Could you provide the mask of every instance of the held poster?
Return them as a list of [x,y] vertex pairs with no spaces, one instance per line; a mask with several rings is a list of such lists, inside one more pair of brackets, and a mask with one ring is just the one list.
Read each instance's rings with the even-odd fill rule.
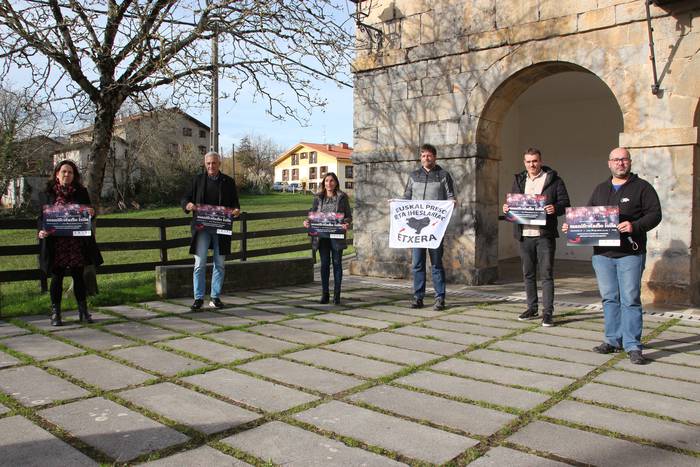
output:
[[619,206],[586,206],[584,207],[574,207],[566,208],[566,222],[569,226],[567,234],[567,245],[572,246],[620,246],[620,235],[617,229],[619,222]]
[[228,207],[202,204],[195,206],[194,213],[194,225],[197,230],[205,230],[211,233],[232,236],[233,209]]
[[506,220],[515,223],[529,225],[546,225],[546,215],[545,208],[547,196],[541,194],[535,195],[528,194],[508,193],[506,196],[506,203],[510,210],[504,215]]
[[343,227],[344,213],[312,211],[308,213],[309,226],[308,233],[309,236],[317,236],[320,238],[341,239],[345,238],[346,231]]
[[392,200],[390,204],[390,235],[389,248],[436,248],[440,245],[450,220],[454,207],[454,202],[450,200]]
[[42,229],[46,231],[51,235],[65,237],[88,237],[92,235],[91,220],[88,210],[89,206],[74,204],[67,204],[65,205],[44,205],[42,211]]

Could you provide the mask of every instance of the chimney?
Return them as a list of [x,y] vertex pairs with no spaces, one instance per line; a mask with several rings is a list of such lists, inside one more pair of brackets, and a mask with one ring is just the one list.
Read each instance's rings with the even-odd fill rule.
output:
[[332,146],[334,146],[330,144],[326,144],[326,148],[328,151],[332,150]]
[[340,142],[339,144],[343,149],[347,149],[349,148],[348,143],[344,142]]

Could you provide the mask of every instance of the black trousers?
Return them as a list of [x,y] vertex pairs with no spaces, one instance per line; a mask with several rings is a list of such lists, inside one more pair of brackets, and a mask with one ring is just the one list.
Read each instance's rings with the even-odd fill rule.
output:
[[323,238],[319,240],[319,249],[318,247],[321,265],[321,271],[322,293],[329,293],[330,266],[332,258],[334,282],[334,293],[340,293],[341,289],[342,275],[342,250],[335,250],[332,248],[331,239]]
[[553,314],[553,309],[554,289],[553,272],[553,268],[556,245],[556,238],[534,237],[523,237],[520,243],[520,253],[527,300],[528,310],[538,311],[537,272],[542,284],[543,310],[544,314]]
[[72,276],[74,283],[73,289],[77,301],[81,302],[86,300],[86,289],[83,275],[84,271],[84,267],[74,268],[66,268],[58,267],[53,269],[51,276],[50,292],[51,304],[60,305],[61,303],[63,287],[63,279],[67,273]]

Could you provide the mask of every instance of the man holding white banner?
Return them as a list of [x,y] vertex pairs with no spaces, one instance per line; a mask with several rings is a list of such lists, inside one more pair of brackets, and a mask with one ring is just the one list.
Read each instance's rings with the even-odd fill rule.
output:
[[433,145],[425,144],[420,147],[421,167],[410,174],[403,197],[405,201],[391,201],[391,211],[390,248],[413,248],[412,260],[413,280],[414,278],[412,308],[422,308],[426,285],[426,250],[430,257],[435,298],[434,309],[439,311],[445,309],[445,275],[442,262],[443,252],[443,237],[453,211],[455,200],[452,176],[436,163],[437,151]]

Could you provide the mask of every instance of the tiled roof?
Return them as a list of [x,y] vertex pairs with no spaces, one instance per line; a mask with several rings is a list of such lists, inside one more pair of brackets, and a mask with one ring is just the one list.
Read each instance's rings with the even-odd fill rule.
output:
[[339,159],[350,161],[353,153],[353,148],[348,146],[346,143],[334,144],[324,144],[318,143],[300,142],[282,154],[274,161],[273,165],[276,165],[299,150],[303,146],[305,146],[320,153],[323,153]]

